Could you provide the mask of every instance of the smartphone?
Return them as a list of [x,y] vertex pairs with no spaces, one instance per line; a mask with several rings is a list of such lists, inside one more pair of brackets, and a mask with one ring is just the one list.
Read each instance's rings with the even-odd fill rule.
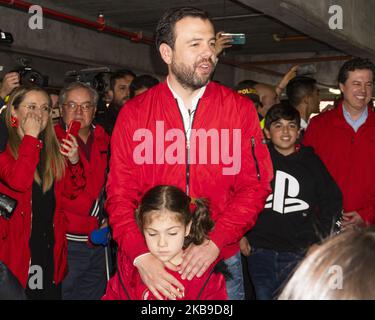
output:
[[78,133],[80,129],[81,125],[80,121],[72,120],[69,125],[67,130],[66,133],[65,139],[69,139],[69,134],[71,134],[76,137],[78,136]]
[[244,33],[223,33],[220,35],[225,36],[229,36],[233,39],[232,40],[230,43],[230,44],[237,45],[242,45],[246,43],[246,38]]
[[[81,125],[81,124],[79,121],[73,120],[69,123],[68,129],[66,131],[65,139],[67,140],[71,140],[69,136],[69,134],[71,134],[76,137],[78,136],[78,133],[80,129]],[[61,147],[61,150],[64,150],[63,145],[66,145],[66,143],[63,143]]]

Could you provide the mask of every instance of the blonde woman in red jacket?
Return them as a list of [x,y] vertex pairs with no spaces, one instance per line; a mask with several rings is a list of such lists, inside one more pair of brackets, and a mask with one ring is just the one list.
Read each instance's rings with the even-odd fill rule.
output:
[[10,217],[0,216],[0,258],[10,269],[26,289],[27,296],[31,299],[59,299],[61,295],[60,283],[66,274],[66,255],[65,218],[60,209],[60,203],[64,197],[73,198],[77,196],[85,186],[85,180],[81,163],[79,157],[76,139],[70,135],[68,140],[64,139],[64,143],[60,146],[54,132],[51,116],[51,102],[47,93],[38,87],[22,87],[13,90],[8,103],[5,119],[9,137],[6,150],[0,154],[0,193],[5,195],[17,201],[16,208]]

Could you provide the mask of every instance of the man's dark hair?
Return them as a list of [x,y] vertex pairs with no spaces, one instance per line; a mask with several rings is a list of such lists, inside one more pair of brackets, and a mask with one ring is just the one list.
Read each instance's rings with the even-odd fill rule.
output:
[[239,82],[235,88],[236,91],[242,95],[244,95],[251,99],[257,109],[262,107],[262,104],[260,100],[259,95],[256,90],[255,87],[258,83],[258,82],[251,80],[244,80],[240,82]]
[[289,81],[289,82],[286,88],[286,93],[289,100],[289,102],[293,107],[297,107],[302,101],[304,97],[313,95],[314,91],[317,87],[316,86],[317,82],[315,79],[308,77],[302,76],[298,76]]
[[113,73],[110,78],[110,89],[113,90],[114,90],[115,85],[117,80],[123,78],[127,76],[132,76],[134,79],[136,76],[131,70],[125,69],[120,69]]
[[203,20],[209,20],[208,14],[203,10],[191,7],[182,7],[180,8],[175,8],[171,9],[164,13],[157,25],[155,39],[156,49],[159,50],[159,48],[162,43],[169,45],[173,50],[176,39],[175,34],[175,27],[176,23],[186,17],[193,17],[200,18]]
[[281,120],[295,121],[299,129],[300,127],[300,114],[297,109],[296,109],[291,105],[287,102],[283,102],[283,103],[276,104],[271,107],[268,111],[265,117],[265,129],[270,130],[271,125],[275,122]]
[[159,80],[152,76],[145,74],[147,75],[143,75],[135,77],[131,83],[129,89],[129,94],[130,98],[133,98],[135,95],[135,91],[140,89],[143,88],[149,89],[150,88],[158,84],[159,82]]
[[342,84],[345,84],[349,76],[349,72],[352,72],[356,70],[370,70],[372,73],[374,77],[375,73],[375,67],[373,63],[368,59],[358,58],[354,58],[344,63],[344,64],[340,69],[338,77],[338,82]]
[[242,81],[241,81],[237,84],[236,89],[236,90],[246,87],[253,88],[259,83],[253,80],[244,80]]

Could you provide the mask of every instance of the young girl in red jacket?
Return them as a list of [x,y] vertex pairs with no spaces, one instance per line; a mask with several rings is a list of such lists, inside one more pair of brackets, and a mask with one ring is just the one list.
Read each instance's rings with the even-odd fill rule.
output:
[[[209,213],[208,203],[203,199],[195,199],[194,201],[181,190],[173,186],[156,186],[145,193],[136,212],[136,221],[144,236],[149,252],[163,262],[167,267],[168,272],[180,281],[184,288],[175,299],[194,300],[222,300],[227,299],[227,295],[224,276],[214,268],[210,268],[200,278],[195,277],[191,280],[182,280],[177,270],[183,259],[184,248],[186,248],[192,243],[199,245],[208,237],[208,232],[212,230],[214,225]],[[148,288],[142,281],[137,269],[134,267],[129,270],[129,263],[125,253],[118,253],[118,271],[108,284],[106,293],[102,299],[107,300],[131,299],[138,300],[156,300],[157,292]]]
[[66,255],[65,218],[60,209],[60,204],[63,197],[73,198],[77,196],[85,186],[85,179],[83,173],[83,167],[79,158],[76,139],[70,135],[60,147],[54,131],[51,116],[51,102],[47,93],[40,88],[20,86],[13,91],[8,102],[5,119],[9,137],[6,150],[0,154],[0,193],[18,202],[11,216],[0,216],[0,260],[4,262],[26,290],[27,298],[36,299],[60,299],[60,284],[66,273]]

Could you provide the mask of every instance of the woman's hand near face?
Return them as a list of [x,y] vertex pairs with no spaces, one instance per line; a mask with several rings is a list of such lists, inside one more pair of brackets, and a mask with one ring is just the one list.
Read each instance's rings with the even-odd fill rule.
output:
[[23,120],[21,124],[21,130],[23,134],[24,135],[28,135],[37,138],[42,130],[43,130],[42,121],[41,117],[34,113],[28,112],[30,113],[27,113]]

